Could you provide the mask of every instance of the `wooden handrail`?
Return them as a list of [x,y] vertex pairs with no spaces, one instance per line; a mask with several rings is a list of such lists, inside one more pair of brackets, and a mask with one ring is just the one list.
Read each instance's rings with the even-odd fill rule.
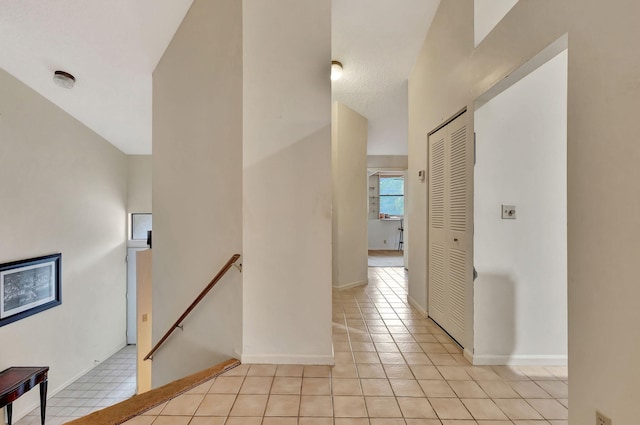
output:
[[145,356],[143,360],[149,360],[159,348],[169,337],[176,328],[181,327],[181,324],[184,320],[195,308],[207,294],[226,273],[236,262],[240,258],[240,254],[234,254],[220,270],[216,275],[178,319],[169,329],[165,334],[146,356]]

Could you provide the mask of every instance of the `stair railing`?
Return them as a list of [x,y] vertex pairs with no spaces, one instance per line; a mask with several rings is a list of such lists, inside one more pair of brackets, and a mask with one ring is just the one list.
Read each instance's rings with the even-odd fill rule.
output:
[[204,298],[207,294],[227,272],[232,266],[236,266],[241,272],[242,268],[242,264],[235,264],[240,257],[240,254],[234,254],[220,270],[216,275],[191,304],[158,342],[144,358],[143,360],[153,359],[153,355],[163,344],[175,330],[177,328],[182,328],[182,323],[185,319]]

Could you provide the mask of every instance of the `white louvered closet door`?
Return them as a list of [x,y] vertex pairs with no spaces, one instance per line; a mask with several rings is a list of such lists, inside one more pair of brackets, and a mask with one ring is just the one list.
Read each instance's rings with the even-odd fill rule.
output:
[[463,114],[441,129],[429,136],[429,212],[428,216],[429,242],[428,248],[429,268],[428,278],[429,316],[448,332],[459,343],[464,347],[467,342],[468,327],[471,320],[472,278],[471,243],[472,243],[471,216],[473,149],[467,133],[466,114]]

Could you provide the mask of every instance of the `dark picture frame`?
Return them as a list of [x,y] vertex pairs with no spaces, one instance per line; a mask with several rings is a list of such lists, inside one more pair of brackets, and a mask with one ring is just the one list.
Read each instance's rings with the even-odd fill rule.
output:
[[0,327],[49,309],[62,303],[61,292],[61,267],[62,253],[0,264]]

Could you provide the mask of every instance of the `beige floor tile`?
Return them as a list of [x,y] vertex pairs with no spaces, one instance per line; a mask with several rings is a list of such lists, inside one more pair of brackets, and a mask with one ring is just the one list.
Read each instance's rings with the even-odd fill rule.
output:
[[526,401],[539,413],[546,419],[563,420],[568,419],[568,412],[566,407],[556,400],[552,399],[530,399]]
[[296,417],[264,417],[263,422],[262,420],[262,425],[298,425],[298,418]]
[[298,416],[300,404],[300,396],[286,395],[271,395],[268,402],[265,416],[279,416],[283,417],[292,416]]
[[410,365],[431,365],[432,363],[428,356],[423,353],[418,353],[410,352],[408,353],[403,353],[406,363]]
[[[155,416],[137,416],[123,423],[123,425],[151,425],[156,418]],[[35,417],[31,420],[33,425],[40,425],[40,419]],[[21,422],[25,424],[28,423],[24,419]]]
[[389,381],[394,392],[396,396],[415,397],[424,397],[424,394],[417,380],[408,380],[390,379]]
[[331,392],[331,382],[329,378],[308,378],[304,377],[302,381],[302,387],[301,394],[306,395],[329,395]]
[[355,361],[353,357],[353,353],[351,351],[347,352],[342,352],[336,351],[334,354],[334,360],[335,364],[339,364],[354,363]]
[[[153,425],[188,425],[191,419],[191,416],[159,416],[153,423]],[[50,421],[48,425],[52,425]]]
[[408,365],[385,364],[383,366],[386,374],[389,379],[414,379],[413,373]]
[[362,395],[362,391],[360,387],[360,380],[355,378],[332,378],[332,391],[333,395]]
[[167,402],[166,402],[157,406],[142,413],[142,415],[145,415],[158,416],[167,404]]
[[419,380],[418,382],[427,397],[454,397],[457,396],[445,380]]
[[508,419],[504,413],[500,409],[492,400],[486,399],[463,399],[462,402],[476,420],[502,420],[507,421]]
[[265,413],[265,407],[267,403],[268,395],[238,395],[229,416],[245,416],[252,417],[263,416]]
[[247,376],[244,381],[240,389],[239,394],[269,394],[273,380],[274,379],[270,376],[265,377],[261,376]]
[[414,342],[397,342],[398,349],[403,353],[423,353],[423,351],[419,344]]
[[438,342],[436,338],[431,334],[425,333],[421,334],[413,334],[413,337],[417,343],[423,343]]
[[380,358],[379,358],[377,353],[375,352],[354,352],[354,358],[357,364],[375,364],[380,363]]
[[[442,425],[442,423],[437,419],[414,419],[406,418],[405,420],[407,425]],[[476,424],[472,424],[467,423],[462,425],[474,425]],[[508,424],[504,424],[502,425],[506,425]]]
[[397,353],[400,351],[399,350],[395,343],[384,343],[376,342],[375,344],[375,348],[378,353]]
[[523,400],[521,399],[495,399],[494,401],[498,406],[507,416],[510,420],[531,419],[536,419],[543,420],[542,416]]
[[354,396],[333,396],[334,414],[335,417],[367,417],[365,405],[364,397]]
[[468,366],[464,368],[472,378],[477,381],[500,381],[502,380],[499,375],[496,374],[490,367],[486,366]]
[[568,398],[568,385],[561,381],[547,381],[541,380],[543,381],[534,381],[553,397],[556,398]]
[[[300,417],[298,420],[298,425],[334,425],[334,421],[333,418],[323,417]],[[343,425],[360,425],[358,424],[345,424]],[[363,425],[368,425],[366,424],[360,424]],[[335,424],[337,425],[337,420]]]
[[427,342],[423,343],[419,343],[425,353],[430,354],[441,354],[448,353],[448,352],[442,344],[438,342]]
[[385,370],[381,364],[357,364],[357,368],[360,379],[367,378],[386,378]]
[[459,398],[488,398],[488,396],[482,389],[475,381],[449,381],[448,384],[453,390]]
[[351,345],[352,351],[357,352],[371,352],[376,351],[373,343],[367,342],[361,342],[355,341],[351,343]]
[[244,379],[244,376],[219,376],[213,383],[208,392],[211,393],[216,393],[237,394],[239,391]]
[[520,398],[519,394],[510,386],[506,383],[502,381],[478,381],[478,383],[485,392],[489,397],[494,398]]
[[331,368],[331,376],[334,378],[355,378],[358,376],[356,366],[352,362],[348,364],[337,364]]
[[301,393],[302,383],[302,377],[294,377],[276,376],[273,381],[270,392],[272,394],[284,394],[295,395]]
[[305,377],[316,377],[314,378],[329,377],[330,375],[330,366],[311,366],[304,366],[303,376]]
[[557,399],[561,404],[567,408],[569,407],[568,403],[568,399]]
[[303,375],[304,365],[278,365],[276,371],[276,376],[281,377],[302,377]]
[[404,419],[400,418],[371,418],[367,420],[369,421],[371,425],[406,425],[406,423]]
[[529,377],[516,366],[492,366],[492,370],[504,380],[513,381],[528,381]]
[[405,359],[404,358],[401,353],[388,353],[384,352],[386,353],[378,353],[380,360],[383,365],[392,364],[405,365],[406,363]]
[[[263,417],[229,417],[224,425],[261,425]],[[193,421],[189,424],[189,425],[193,425]],[[200,419],[205,419],[204,417]],[[216,419],[215,417],[211,419]]]
[[366,406],[369,418],[400,418],[402,415],[396,400],[395,397],[365,397]]
[[397,400],[404,417],[406,418],[423,419],[438,418],[430,402],[425,398],[402,397],[398,397]]
[[209,390],[214,382],[214,379],[211,379],[193,388],[186,393],[189,394],[206,394]]
[[223,373],[221,376],[246,376],[250,367],[250,365],[246,364],[242,364],[228,371]]
[[277,368],[277,365],[258,364],[254,364],[250,366],[247,376],[264,376],[262,377],[274,376]]
[[[370,423],[368,418],[335,418],[335,425],[369,425],[369,422]],[[330,421],[332,422],[331,423],[327,425],[333,425],[333,421]],[[306,424],[300,423],[300,425],[308,425]],[[325,425],[327,424],[323,424],[321,425]]]
[[433,353],[428,355],[433,364],[439,366],[453,366],[458,365],[457,360],[450,354],[433,354]]
[[416,379],[432,379],[439,380],[443,379],[442,375],[438,371],[436,366],[428,365],[409,365],[410,368],[414,375]]
[[532,381],[508,381],[507,383],[523,398],[551,398],[551,396],[538,385]]
[[455,398],[430,398],[429,401],[440,419],[473,419],[470,413],[459,399]]
[[394,394],[390,384],[387,379],[361,379],[360,382],[362,386],[362,391],[365,396],[393,396]]
[[193,415],[206,395],[202,394],[183,394],[169,401],[167,405],[162,411],[161,415],[173,415],[177,416],[182,415]]
[[452,381],[450,380],[455,380],[468,381],[472,380],[471,376],[467,373],[464,367],[458,366],[437,366],[438,370],[445,380]]
[[300,416],[307,417],[333,417],[333,412],[332,400],[331,396],[302,396],[300,404]]
[[552,425],[568,425],[568,421],[566,420],[551,420],[548,422]]
[[[227,417],[220,417],[208,416],[206,417],[193,417],[189,423],[189,425],[225,425],[225,421],[227,421]],[[226,424],[231,425],[241,425],[239,424],[235,424],[232,422],[226,422]],[[252,425],[254,424],[249,424]]]

